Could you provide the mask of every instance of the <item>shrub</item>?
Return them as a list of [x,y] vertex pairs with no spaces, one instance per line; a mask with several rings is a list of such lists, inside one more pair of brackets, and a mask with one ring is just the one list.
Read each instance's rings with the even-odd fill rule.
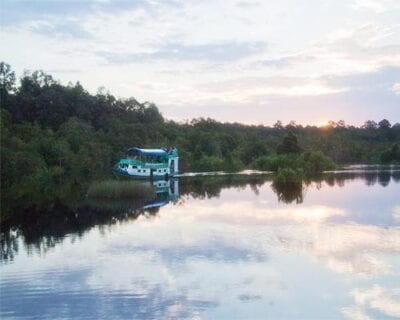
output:
[[385,164],[400,162],[400,148],[398,144],[394,144],[392,147],[382,152],[380,158],[381,162]]
[[302,169],[283,168],[278,170],[274,177],[274,183],[278,185],[288,187],[297,185],[302,183],[304,173]]
[[221,171],[225,169],[224,166],[224,161],[222,158],[215,156],[202,156],[199,160],[195,161],[194,166],[195,170],[198,171]]
[[306,151],[299,157],[298,162],[298,166],[304,169],[305,174],[309,175],[321,173],[328,170],[334,170],[336,167],[335,163],[328,157],[324,155],[322,151]]
[[293,155],[281,155],[273,154],[275,155],[267,156],[263,156],[258,158],[252,163],[252,167],[255,169],[267,171],[277,171],[282,168],[295,168],[296,166],[296,162],[297,156]]
[[229,172],[237,172],[243,169],[244,167],[243,163],[237,158],[232,157],[234,156],[229,155],[225,158],[223,166],[224,167],[224,171]]

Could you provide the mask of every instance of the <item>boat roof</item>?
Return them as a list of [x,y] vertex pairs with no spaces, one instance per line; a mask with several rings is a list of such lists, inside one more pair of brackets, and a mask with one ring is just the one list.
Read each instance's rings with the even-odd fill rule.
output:
[[135,147],[133,148],[128,149],[128,153],[132,153],[138,155],[157,156],[168,156],[168,154],[167,150],[163,149],[146,149]]

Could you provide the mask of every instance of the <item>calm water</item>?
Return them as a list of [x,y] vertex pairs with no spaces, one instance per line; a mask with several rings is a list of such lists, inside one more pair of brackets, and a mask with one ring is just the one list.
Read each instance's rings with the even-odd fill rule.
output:
[[52,319],[60,318],[85,319],[174,319],[179,318],[202,319],[298,319],[392,319],[400,317],[400,175],[398,171],[365,172],[359,169],[353,172],[330,174],[320,181],[307,183],[295,190],[278,190],[267,177],[224,177],[182,178],[159,186],[160,194],[158,202],[146,204],[145,210],[130,204],[103,204],[91,205],[66,215],[65,221],[52,222],[22,223],[2,234],[1,293],[1,318]]

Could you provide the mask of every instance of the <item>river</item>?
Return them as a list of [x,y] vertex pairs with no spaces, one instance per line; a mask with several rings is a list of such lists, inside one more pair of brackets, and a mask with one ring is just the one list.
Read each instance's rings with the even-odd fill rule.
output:
[[159,184],[160,196],[156,202],[137,205],[124,203],[88,205],[65,215],[59,212],[53,213],[57,219],[27,220],[2,232],[2,246],[0,290],[1,294],[0,315],[2,319],[270,319],[393,319],[400,316],[400,171],[396,169],[372,170],[365,168],[351,168],[343,171],[326,174],[321,179],[307,181],[293,190],[283,190],[275,187],[269,175],[184,177]]

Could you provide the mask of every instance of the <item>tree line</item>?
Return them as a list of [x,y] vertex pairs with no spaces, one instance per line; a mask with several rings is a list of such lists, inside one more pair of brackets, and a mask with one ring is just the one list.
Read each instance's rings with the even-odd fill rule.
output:
[[79,83],[64,85],[42,71],[25,72],[18,82],[14,72],[8,64],[1,62],[0,67],[1,159],[1,178],[2,200],[8,199],[35,206],[47,197],[58,197],[80,191],[79,187],[83,182],[109,175],[112,167],[128,148],[133,146],[150,147],[173,146],[179,148],[182,171],[200,171],[217,170],[234,171],[246,168],[270,169],[286,159],[285,155],[299,155],[296,160],[307,164],[314,159],[318,162],[331,159],[337,163],[395,163],[400,161],[399,143],[400,139],[400,123],[391,124],[387,119],[377,122],[368,119],[362,127],[349,126],[343,121],[330,121],[326,127],[302,126],[293,121],[286,125],[278,120],[273,126],[247,125],[236,123],[223,123],[210,119],[199,118],[182,124],[164,118],[155,104],[150,102],[140,102],[133,98],[117,98],[103,89],[92,95]]

